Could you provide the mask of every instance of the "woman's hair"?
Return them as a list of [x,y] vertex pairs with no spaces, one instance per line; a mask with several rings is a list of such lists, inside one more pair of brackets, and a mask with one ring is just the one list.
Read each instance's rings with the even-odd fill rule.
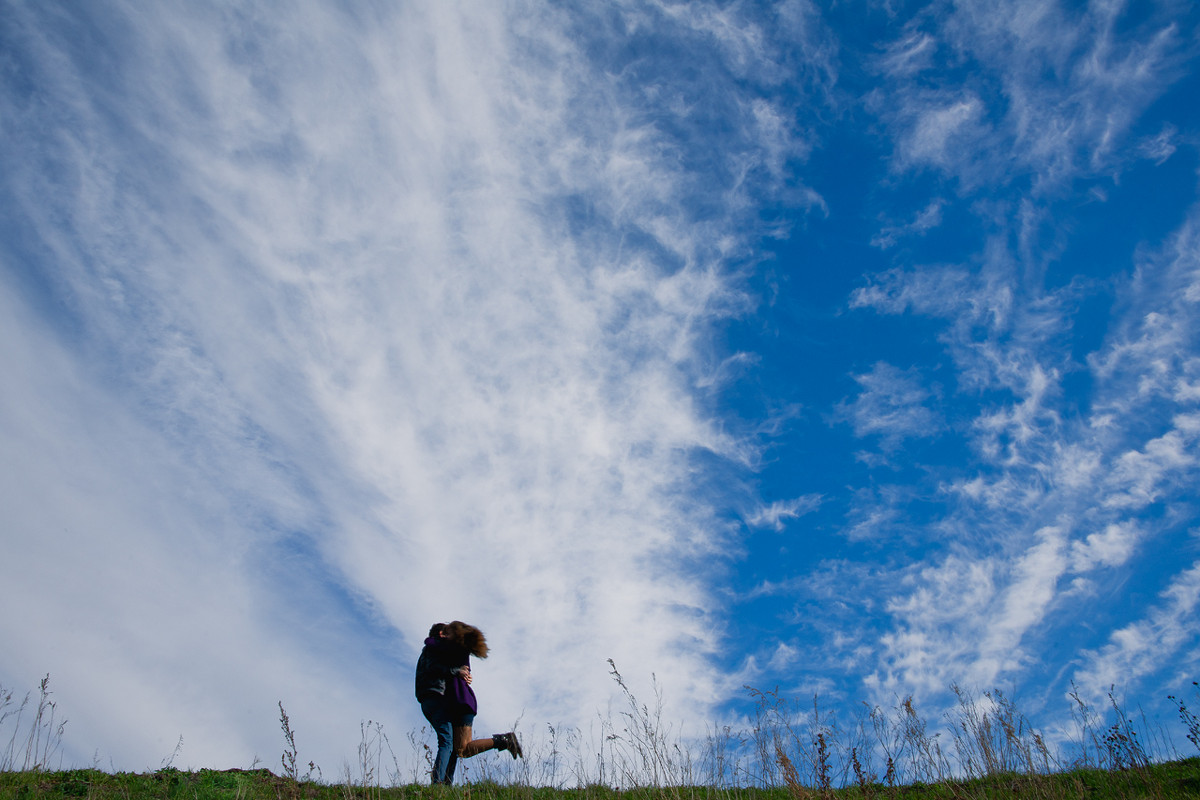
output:
[[470,654],[480,658],[487,658],[488,648],[483,632],[471,625],[460,621],[453,621],[446,626],[447,638],[450,642],[457,644],[467,650]]

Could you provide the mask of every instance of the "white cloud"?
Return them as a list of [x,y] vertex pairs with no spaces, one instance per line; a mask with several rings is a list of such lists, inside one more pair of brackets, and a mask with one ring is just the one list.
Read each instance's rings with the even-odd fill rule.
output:
[[976,445],[989,457],[1002,463],[1014,464],[1025,457],[1025,449],[1021,446],[1031,443],[1048,421],[1052,422],[1056,416],[1055,412],[1047,408],[1046,396],[1055,390],[1058,379],[1057,373],[1048,373],[1038,364],[1032,364],[1024,378],[1024,385],[1018,388],[1016,401],[1005,403],[993,410],[984,410],[974,422],[980,435],[976,439]]
[[[755,229],[735,214],[788,175],[785,162],[806,152],[770,106],[753,105],[715,140],[669,132],[731,87],[722,68],[691,83],[642,61],[640,78],[592,61],[562,13],[533,4],[460,8],[444,5],[376,11],[305,7],[266,19],[242,10],[120,4],[96,12],[96,50],[73,48],[35,8],[13,10],[41,87],[62,100],[55,112],[5,93],[7,196],[47,261],[34,266],[57,300],[5,337],[7,360],[63,365],[0,393],[14,421],[3,446],[41,465],[6,479],[9,519],[29,521],[14,557],[36,561],[51,546],[75,554],[0,590],[7,608],[60,583],[31,616],[6,620],[5,684],[48,669],[63,681],[60,699],[76,719],[70,742],[88,758],[95,747],[122,768],[153,766],[184,735],[181,763],[229,766],[278,749],[274,702],[283,699],[309,753],[328,768],[356,743],[355,724],[368,717],[405,731],[420,720],[406,682],[422,635],[434,619],[466,618],[486,629],[495,653],[477,672],[483,726],[584,722],[613,694],[605,659],[613,657],[637,691],[653,672],[687,675],[667,696],[674,719],[689,720],[717,701],[722,680],[707,659],[723,636],[719,601],[709,591],[728,528],[689,494],[701,450],[744,463],[750,454],[710,419],[696,387],[712,384],[706,326],[745,304],[721,259],[740,255]],[[713,10],[709,26],[741,70],[759,54],[752,29]],[[84,606],[103,619],[55,639]],[[28,338],[38,328],[69,331],[57,346]],[[666,109],[647,99],[653,89],[682,101]],[[665,27],[646,34],[687,40],[689,29]],[[47,176],[64,175],[71,185],[47,194]],[[593,19],[600,27],[637,22],[629,16]],[[747,160],[769,166],[752,177],[739,171]],[[94,718],[129,735],[110,740]],[[59,410],[47,398],[81,398]]]
[[843,412],[852,421],[857,437],[880,435],[884,450],[893,450],[906,438],[922,438],[936,435],[940,426],[938,418],[929,405],[934,396],[930,388],[926,387],[918,374],[912,370],[901,370],[892,365],[881,362],[874,365],[870,372],[853,376],[862,389],[852,402],[843,405]]
[[1020,644],[1030,630],[1040,625],[1057,595],[1057,583],[1068,565],[1064,553],[1067,532],[1052,525],[1035,532],[1035,543],[1013,562],[1011,577],[993,613],[988,613],[976,660],[969,676],[973,685],[993,685],[1001,674],[1014,672],[1027,657]]
[[958,163],[958,150],[971,149],[978,134],[975,129],[981,116],[983,108],[978,98],[970,96],[944,104],[934,101],[917,112],[906,137],[901,142],[901,157],[905,165],[929,164],[946,168]]
[[1068,565],[1065,553],[1066,531],[1050,526],[1035,533],[1029,546],[1019,553],[992,557],[970,556],[968,551],[943,558],[939,563],[913,570],[903,579],[909,590],[888,600],[888,611],[896,617],[895,632],[880,637],[880,668],[868,683],[877,691],[896,691],[898,687],[910,687],[927,696],[938,696],[954,682],[975,686],[992,686],[1004,676],[1018,674],[1031,658],[1025,647],[1026,638],[1040,626],[1058,597],[1058,584]]
[[1133,681],[1158,669],[1169,660],[1176,661],[1178,671],[1184,672],[1195,667],[1196,628],[1194,623],[1197,606],[1200,601],[1200,564],[1195,564],[1175,576],[1161,594],[1162,602],[1150,608],[1142,618],[1113,632],[1107,644],[1098,651],[1087,653],[1084,665],[1075,674],[1075,682],[1087,692],[1100,692],[1113,685],[1127,686]]
[[[308,620],[305,647],[275,628],[263,584],[254,574],[252,558],[262,550],[242,537],[245,493],[256,490],[285,508],[294,500],[290,486],[248,465],[234,476],[249,484],[222,496],[212,492],[211,476],[170,451],[159,435],[145,426],[22,307],[6,281],[2,295],[4,335],[0,363],[11,382],[0,396],[0,438],[6,450],[0,490],[6,510],[5,556],[22,569],[7,571],[4,584],[5,607],[15,610],[0,620],[5,641],[4,686],[21,688],[44,672],[70,725],[67,741],[79,759],[96,750],[136,770],[159,765],[182,732],[192,744],[190,757],[245,766],[273,729],[272,704],[281,695],[311,709],[311,699],[326,691],[355,711],[370,707],[360,690],[334,682],[340,638],[334,630]],[[328,720],[338,734],[348,734],[353,719]],[[296,589],[310,589],[303,574],[289,577]],[[293,598],[304,612],[311,610],[301,595]]]
[[906,691],[927,695],[944,691],[950,683],[961,678],[963,661],[970,659],[976,647],[975,638],[964,635],[963,625],[966,620],[986,620],[996,594],[996,563],[985,560],[968,560],[952,556],[940,563],[915,569],[904,577],[905,593],[893,595],[886,608],[897,620],[891,631],[880,637],[879,667],[867,683],[881,696],[896,692],[901,686]]
[[1133,155],[1124,142],[1139,115],[1177,74],[1177,62],[1184,57],[1181,36],[1168,4],[1153,10],[1131,32],[1116,23],[1121,4],[1101,4],[1070,10],[1042,0],[1011,0],[1001,3],[964,2],[936,18],[937,30],[928,30],[935,14],[923,8],[883,47],[885,55],[877,62],[886,84],[871,95],[871,105],[893,129],[897,167],[902,170],[933,166],[956,178],[971,192],[1027,177],[1036,194],[1061,192],[1079,177],[1117,171]]
[[898,514],[893,510],[881,505],[868,505],[857,508],[851,516],[850,524],[845,531],[847,538],[852,541],[867,541],[886,538],[888,529],[898,523]]
[[1103,530],[1089,534],[1084,540],[1074,542],[1071,548],[1072,570],[1076,572],[1087,572],[1099,566],[1108,567],[1121,566],[1130,558],[1140,538],[1144,535],[1140,525],[1134,521],[1125,521],[1118,523],[1110,523]]
[[1143,156],[1154,161],[1157,166],[1164,163],[1177,151],[1178,130],[1174,125],[1166,124],[1158,135],[1143,140],[1139,147]]
[[902,238],[909,235],[922,235],[941,224],[942,220],[942,209],[945,204],[943,200],[936,199],[931,202],[915,216],[911,222],[903,225],[891,225],[883,227],[872,239],[871,244],[882,249],[886,249],[892,247]]
[[[951,682],[966,680],[983,687],[1005,681],[1053,680],[1051,659],[1059,648],[1086,647],[1092,633],[1072,630],[1064,621],[1085,614],[1098,631],[1126,612],[1121,582],[1146,579],[1141,553],[1178,540],[1192,501],[1186,489],[1194,482],[1196,430],[1193,357],[1196,313],[1195,209],[1164,245],[1139,251],[1135,275],[1115,285],[1117,301],[1107,338],[1087,356],[1087,389],[1079,390],[1078,362],[1067,356],[1078,286],[1049,291],[1029,283],[1040,268],[1027,206],[1014,204],[987,221],[1011,232],[1017,226],[1003,216],[1020,207],[1022,223],[1015,247],[1003,237],[987,233],[985,250],[962,266],[896,267],[871,278],[849,298],[852,309],[946,321],[935,333],[955,371],[943,379],[947,439],[962,435],[976,458],[945,473],[939,464],[915,465],[939,477],[941,508],[927,513],[930,494],[917,487],[890,496],[860,497],[851,519],[880,520],[907,534],[906,543],[925,563],[896,567],[864,584],[864,589],[884,584],[891,624],[874,639],[877,668],[865,681],[880,700],[899,690],[939,696]],[[1144,621],[1124,627],[1075,677],[1079,685],[1132,687],[1189,641],[1181,623],[1191,606],[1190,581],[1184,574],[1166,591],[1170,601]],[[1171,510],[1164,516],[1145,512],[1150,505]],[[1126,667],[1139,658],[1147,662],[1134,671]]]
[[965,269],[950,267],[931,266],[911,271],[895,269],[873,276],[867,286],[856,289],[851,293],[849,308],[871,308],[882,313],[899,314],[909,311],[940,317],[960,315],[972,311],[975,282]]
[[878,69],[890,77],[906,77],[927,69],[932,65],[937,43],[933,36],[926,32],[915,30],[910,26],[905,29],[903,36],[887,44],[884,53],[878,58]]
[[[953,681],[970,680],[983,686],[1037,672],[1040,652],[1048,637],[1073,638],[1057,619],[1088,605],[1100,628],[1114,598],[1110,581],[1095,576],[1098,571],[1128,568],[1148,541],[1169,537],[1179,520],[1139,516],[1146,505],[1185,497],[1195,471],[1195,438],[1200,426],[1190,391],[1190,348],[1197,312],[1183,289],[1194,281],[1188,247],[1194,226],[1188,221],[1158,255],[1149,255],[1133,280],[1111,338],[1090,357],[1095,382],[1092,411],[1075,417],[1062,413],[1061,376],[1039,365],[1052,360],[1065,308],[1053,302],[1033,309],[1014,296],[1013,325],[975,331],[976,341],[951,333],[942,337],[960,369],[973,369],[975,381],[958,383],[1001,394],[994,406],[977,408],[978,473],[942,484],[950,505],[923,539],[934,552],[933,565],[903,571],[905,588],[892,594],[887,606],[895,621],[893,631],[878,637],[878,669],[867,684],[880,692],[915,686],[935,695]],[[1082,686],[1130,685],[1188,641],[1183,622],[1192,604],[1190,571],[1179,576],[1163,594],[1169,600],[1144,620],[1120,629],[1074,678]],[[952,319],[952,303],[921,285],[919,273],[892,272],[854,297],[860,306],[895,313],[911,310]],[[860,515],[904,517],[894,498],[880,498]],[[973,308],[966,290],[956,297],[959,308]],[[1179,404],[1175,413],[1163,419],[1166,398]],[[1130,665],[1139,659],[1149,662],[1133,670]]]
[[1057,446],[1057,452],[1050,472],[1057,484],[1069,490],[1085,490],[1097,483],[1099,471],[1102,465],[1100,453],[1084,444],[1074,443],[1069,444],[1063,443]]
[[1137,508],[1158,500],[1168,481],[1177,480],[1180,474],[1187,474],[1197,461],[1193,454],[1198,431],[1196,425],[1200,415],[1184,415],[1175,420],[1176,429],[1150,441],[1140,450],[1123,453],[1115,460],[1113,473],[1108,482],[1110,493],[1103,502],[1110,507]]
[[781,532],[786,526],[785,520],[796,519],[816,509],[821,504],[821,497],[817,495],[807,495],[802,497],[785,500],[779,500],[758,509],[753,513],[747,516],[746,523],[753,527],[769,527]]

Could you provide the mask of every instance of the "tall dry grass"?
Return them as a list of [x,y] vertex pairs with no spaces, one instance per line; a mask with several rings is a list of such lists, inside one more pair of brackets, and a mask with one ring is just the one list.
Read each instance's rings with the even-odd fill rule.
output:
[[[800,700],[748,687],[755,708],[742,726],[724,725],[690,738],[662,718],[662,690],[655,681],[648,702],[637,699],[612,661],[609,668],[624,703],[585,731],[547,726],[545,732],[523,731],[527,760],[513,764],[507,759],[478,760],[468,780],[559,787],[703,787],[707,790],[786,788],[794,798],[825,797],[852,789],[862,797],[895,796],[904,785],[937,784],[952,788],[955,795],[972,798],[971,785],[994,785],[996,780],[1018,781],[1029,796],[1058,797],[1055,777],[1072,770],[1115,774],[1132,780],[1148,775],[1150,765],[1197,754],[1179,752],[1170,732],[1150,722],[1140,710],[1133,710],[1110,688],[1105,704],[1096,706],[1073,688],[1064,711],[1073,721],[1066,734],[1057,730],[1053,739],[1033,725],[1010,695],[998,690],[977,693],[960,686],[951,686],[952,708],[930,716],[912,696],[898,697],[890,707],[862,704],[839,713],[821,706],[819,698]],[[1174,697],[1191,745],[1200,750],[1200,719]]]
[[[614,789],[651,789],[668,800],[718,795],[724,800],[740,800],[760,790],[784,790],[794,800],[834,797],[899,797],[917,784],[936,785],[955,798],[1016,796],[1044,798],[1084,797],[1107,785],[1113,795],[1169,796],[1157,777],[1156,764],[1182,758],[1169,732],[1150,724],[1145,714],[1130,708],[1110,687],[1105,704],[1093,705],[1074,686],[1069,694],[1070,735],[1056,734],[1057,746],[1031,724],[1011,697],[1000,691],[975,692],[953,685],[954,706],[930,719],[912,696],[897,698],[890,708],[862,703],[840,713],[824,708],[816,697],[804,701],[747,687],[755,706],[741,726],[727,724],[690,737],[663,717],[663,689],[653,680],[648,702],[637,698],[613,662],[608,661],[620,702],[585,729],[549,726],[521,732],[526,758],[483,756],[459,763],[457,779],[468,796],[474,787],[524,787],[522,799],[537,787],[585,791],[584,796],[605,796]],[[340,797],[381,800],[384,787],[427,783],[433,756],[430,730],[408,732],[409,752],[397,755],[381,723],[362,722],[355,762],[342,765]],[[60,748],[66,721],[59,719],[46,676],[38,694],[16,703],[13,693],[0,688],[0,735],[13,728],[0,759],[0,772],[47,771]],[[285,742],[279,764],[287,794],[300,797],[300,786],[324,785],[320,766],[299,756],[295,727],[280,701],[280,728]],[[1200,702],[1200,686],[1194,684],[1191,699],[1171,698],[1192,749],[1200,751],[1200,720],[1187,705]],[[1196,788],[1200,792],[1200,761],[1192,762]],[[163,772],[178,773],[165,762]]]
[[54,759],[60,752],[62,738],[67,720],[57,718],[57,704],[52,698],[48,674],[41,680],[36,703],[31,706],[31,694],[27,692],[19,703],[14,702],[14,692],[0,686],[0,734],[8,724],[12,726],[12,733],[0,757],[0,772],[21,771],[39,771],[48,769]]

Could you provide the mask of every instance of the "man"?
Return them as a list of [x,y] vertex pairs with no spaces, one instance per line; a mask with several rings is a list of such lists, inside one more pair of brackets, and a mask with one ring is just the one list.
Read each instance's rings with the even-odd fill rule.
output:
[[450,666],[447,660],[446,632],[447,626],[442,623],[436,623],[431,628],[417,663],[415,679],[415,694],[424,715],[434,730],[438,744],[437,753],[432,774],[432,783],[449,785],[452,781],[457,759],[454,750],[453,727],[451,714],[446,702],[446,688],[448,679],[460,674],[469,683],[471,679],[468,669],[464,675],[459,668]]

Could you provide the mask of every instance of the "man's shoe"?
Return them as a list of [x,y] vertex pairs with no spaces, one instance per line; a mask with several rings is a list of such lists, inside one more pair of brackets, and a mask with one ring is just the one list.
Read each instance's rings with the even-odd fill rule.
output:
[[492,736],[496,749],[509,751],[513,759],[524,756],[516,732],[509,732],[502,734],[496,734]]

